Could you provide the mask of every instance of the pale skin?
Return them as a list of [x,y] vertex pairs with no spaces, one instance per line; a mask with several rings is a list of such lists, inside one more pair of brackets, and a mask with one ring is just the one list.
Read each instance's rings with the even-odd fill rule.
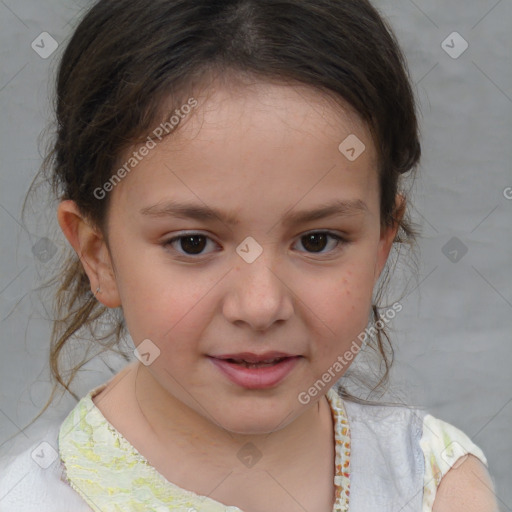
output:
[[[367,325],[373,289],[384,267],[396,234],[397,224],[384,227],[380,219],[376,148],[366,125],[347,107],[343,109],[311,89],[262,83],[247,86],[210,83],[208,95],[195,94],[200,106],[174,134],[160,142],[112,192],[106,235],[84,220],[73,201],[63,201],[58,208],[59,225],[82,261],[97,299],[110,308],[122,306],[127,326],[135,345],[149,338],[161,352],[149,367],[136,362],[128,366],[94,400],[101,412],[170,482],[246,512],[287,511],[331,512],[334,500],[334,439],[331,412],[323,391],[305,406],[297,399],[345,352]],[[227,380],[206,356],[247,351],[259,353],[274,349],[302,356],[294,370],[276,387],[250,391]],[[464,493],[465,512],[473,510],[471,496],[476,492],[463,468],[488,479],[487,469],[477,460],[467,459],[440,489],[434,512],[460,511],[460,492]],[[173,200],[228,213],[237,221],[231,225],[216,218],[203,220],[164,215],[145,215],[140,211]],[[341,214],[289,225],[282,223],[287,214],[317,209],[335,200],[345,202]],[[365,143],[366,150],[352,163],[339,152],[338,144],[352,133]],[[250,235],[264,251],[259,258],[248,264],[235,250]],[[263,456],[253,468],[246,468],[237,457],[238,450],[251,441]],[[165,248],[162,242],[186,234],[207,237],[200,254],[186,254],[193,247],[177,240]],[[342,237],[342,243],[329,236],[314,252],[304,235],[328,233]],[[397,196],[398,210],[403,205],[401,196]],[[490,506],[477,511],[496,512]]]

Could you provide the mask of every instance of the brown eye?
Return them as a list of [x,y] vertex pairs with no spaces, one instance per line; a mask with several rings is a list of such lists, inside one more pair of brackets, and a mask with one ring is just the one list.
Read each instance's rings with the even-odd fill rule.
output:
[[165,249],[170,246],[181,255],[188,256],[201,255],[211,239],[204,235],[197,233],[190,234],[174,237],[162,243]]
[[206,238],[203,236],[199,236],[196,235],[192,236],[180,237],[181,242],[180,244],[182,249],[188,254],[197,254],[201,253],[206,245]]
[[329,238],[334,239],[336,243],[333,249],[335,249],[346,241],[338,235],[328,232],[313,232],[315,233],[310,233],[301,237],[301,242],[303,246],[308,252],[315,253],[321,253],[328,246]]

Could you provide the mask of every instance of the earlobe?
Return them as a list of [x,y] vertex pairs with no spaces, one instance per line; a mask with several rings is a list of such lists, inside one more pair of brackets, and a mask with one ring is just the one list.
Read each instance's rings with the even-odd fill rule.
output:
[[57,215],[59,224],[64,234],[78,256],[89,279],[92,292],[99,301],[109,308],[119,307],[121,305],[112,263],[108,248],[104,238],[100,231],[94,227],[83,216],[75,202],[70,200],[65,200],[59,204]]

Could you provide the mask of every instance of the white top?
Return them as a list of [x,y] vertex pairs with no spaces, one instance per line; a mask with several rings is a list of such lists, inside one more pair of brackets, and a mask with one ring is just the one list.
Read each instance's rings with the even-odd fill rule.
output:
[[[69,414],[64,422],[49,429],[45,437],[15,458],[6,469],[0,469],[0,512],[138,512],[144,510],[155,512],[245,512],[240,509],[182,488],[166,480],[106,419],[91,399],[109,383],[105,383],[89,392]],[[462,455],[472,453],[488,466],[484,453],[461,430],[417,408],[362,405],[342,400],[333,387],[326,395],[333,413],[336,463],[335,479],[336,499],[332,512],[413,512],[431,512],[437,489],[442,478]]]

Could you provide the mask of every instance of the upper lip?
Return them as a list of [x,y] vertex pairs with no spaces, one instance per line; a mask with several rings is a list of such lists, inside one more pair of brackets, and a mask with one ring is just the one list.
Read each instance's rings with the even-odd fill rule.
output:
[[217,359],[229,359],[242,360],[253,363],[259,363],[257,362],[267,361],[279,358],[298,357],[294,355],[277,351],[270,351],[260,354],[256,354],[248,352],[228,354],[223,354],[221,355],[211,356]]

